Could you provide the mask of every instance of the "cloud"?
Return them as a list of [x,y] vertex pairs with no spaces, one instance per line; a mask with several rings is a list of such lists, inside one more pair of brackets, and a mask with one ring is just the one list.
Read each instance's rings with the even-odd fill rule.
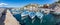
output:
[[5,6],[9,4],[4,3],[0,3],[0,6]]
[[55,0],[57,2],[60,0]]

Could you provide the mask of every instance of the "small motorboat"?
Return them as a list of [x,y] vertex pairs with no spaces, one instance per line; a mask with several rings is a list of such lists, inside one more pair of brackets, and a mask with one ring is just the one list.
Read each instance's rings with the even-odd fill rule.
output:
[[23,11],[20,10],[17,10],[13,9],[11,10],[10,10],[12,14],[19,14]]
[[28,16],[29,12],[29,11],[25,11],[21,13],[22,20],[23,19],[27,18],[25,17]]
[[43,14],[41,12],[36,12],[36,15],[41,21],[42,24]]
[[35,19],[35,12],[29,12],[29,16],[32,20],[32,24],[35,20],[34,17]]
[[26,12],[22,12],[21,15],[22,16],[24,16],[28,15],[29,11],[24,11]]
[[52,14],[56,15],[60,15],[60,12],[53,12]]
[[29,16],[32,20],[35,16],[35,12],[29,12]]
[[40,12],[36,12],[36,15],[39,19],[43,17],[43,14]]

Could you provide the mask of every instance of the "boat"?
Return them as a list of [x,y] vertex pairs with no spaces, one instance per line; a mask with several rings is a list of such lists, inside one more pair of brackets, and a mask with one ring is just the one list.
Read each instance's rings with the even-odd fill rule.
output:
[[35,12],[29,12],[29,16],[31,19],[33,24],[34,20],[35,21],[34,17],[35,19]]
[[56,15],[60,15],[60,12],[53,12],[52,14]]
[[42,24],[43,14],[41,12],[36,12],[36,15],[41,21]]
[[43,14],[40,12],[36,12],[36,15],[39,19],[43,17]]
[[22,12],[21,15],[22,16],[24,16],[28,15],[29,11],[24,11],[26,12]]
[[13,13],[11,14],[20,14],[21,12],[21,10],[10,9],[12,10],[9,10]]
[[22,20],[26,18],[27,15],[28,17],[29,11],[25,11],[21,13],[21,16]]
[[36,18],[35,17],[35,12],[29,12],[29,17],[32,19]]

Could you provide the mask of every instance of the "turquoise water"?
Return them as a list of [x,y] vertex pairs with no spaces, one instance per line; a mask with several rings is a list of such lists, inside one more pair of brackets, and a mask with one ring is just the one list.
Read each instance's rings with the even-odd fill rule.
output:
[[[21,25],[55,25],[55,21],[56,23],[54,16],[51,14],[46,14],[48,15],[44,14],[42,15],[44,15],[42,21],[43,19],[42,23],[40,23],[41,19],[39,19],[36,15],[34,19],[32,19],[28,16],[25,16],[27,17],[23,20],[21,20],[21,14],[13,14],[14,17],[19,21]],[[34,21],[33,23],[31,22]]]
[[[32,24],[32,19],[31,19],[27,16],[28,17],[23,20],[21,20],[21,15],[19,14],[15,14],[14,16],[21,24],[30,25],[54,25],[55,21],[53,15],[52,14],[44,15],[43,20],[42,24],[41,22],[40,24],[40,19],[36,17],[33,19],[35,19],[33,23]],[[24,23],[24,21],[25,21],[25,22]]]
[[[36,17],[34,18],[35,20],[32,24],[32,20],[27,16],[28,17],[23,20],[21,20],[21,15],[19,14],[17,14],[13,16],[19,21],[19,22],[23,24],[24,23],[26,24],[24,25],[54,25],[54,18],[51,14],[47,15],[46,14],[43,18],[43,22],[41,23],[40,24],[40,19]],[[24,21],[25,21],[26,22],[24,22]]]

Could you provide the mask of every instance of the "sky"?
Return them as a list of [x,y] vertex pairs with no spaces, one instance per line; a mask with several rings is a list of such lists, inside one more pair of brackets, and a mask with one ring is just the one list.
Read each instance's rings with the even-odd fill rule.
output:
[[38,4],[51,4],[59,0],[0,0],[0,6],[3,6],[1,5],[8,7],[22,7],[26,5],[31,3]]

